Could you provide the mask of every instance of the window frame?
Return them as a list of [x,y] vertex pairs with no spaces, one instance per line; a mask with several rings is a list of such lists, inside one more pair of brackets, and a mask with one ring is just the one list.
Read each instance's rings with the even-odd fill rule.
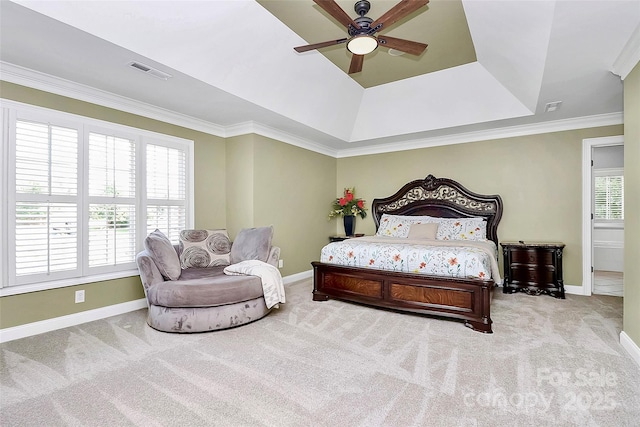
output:
[[624,228],[624,191],[622,192],[623,204],[622,203],[623,211],[622,209],[623,219],[609,219],[597,218],[595,213],[596,211],[596,187],[595,183],[597,177],[615,177],[620,176],[624,178],[624,168],[599,168],[593,170],[592,177],[592,183],[593,205],[592,207],[594,228],[603,229],[620,229]]
[[[0,165],[2,169],[0,176],[0,269],[0,296],[12,295],[134,276],[139,274],[134,261],[119,266],[89,267],[88,252],[89,213],[88,170],[88,137],[91,132],[124,137],[134,141],[136,158],[135,169],[136,182],[135,225],[135,249],[136,253],[144,249],[144,240],[147,235],[146,204],[146,148],[148,144],[158,145],[183,150],[185,154],[185,228],[193,228],[194,220],[194,141],[164,134],[51,109],[0,98],[2,129],[2,141],[0,153]],[[35,281],[18,279],[15,275],[15,250],[11,250],[10,240],[15,238],[16,218],[9,213],[15,212],[16,197],[15,178],[16,124],[18,120],[32,121],[78,129],[79,146],[78,157],[78,268],[71,274],[63,274],[51,276],[46,280],[39,279]]]

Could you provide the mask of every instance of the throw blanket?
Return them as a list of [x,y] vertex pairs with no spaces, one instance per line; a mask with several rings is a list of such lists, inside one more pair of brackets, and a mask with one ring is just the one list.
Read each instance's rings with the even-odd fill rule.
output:
[[224,273],[228,275],[248,275],[257,276],[261,278],[265,302],[269,309],[281,303],[285,303],[285,292],[282,278],[278,269],[272,265],[258,260],[247,260],[225,267]]

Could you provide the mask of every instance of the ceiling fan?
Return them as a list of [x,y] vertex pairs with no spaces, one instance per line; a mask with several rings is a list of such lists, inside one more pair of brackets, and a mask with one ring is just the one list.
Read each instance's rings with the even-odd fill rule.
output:
[[349,37],[297,47],[293,48],[299,53],[343,43],[347,43],[347,49],[353,54],[348,73],[351,74],[361,72],[365,55],[372,52],[380,45],[414,55],[419,55],[427,48],[427,44],[376,34],[380,31],[387,29],[396,22],[427,4],[430,0],[402,0],[375,21],[366,16],[370,9],[370,2],[366,0],[360,0],[355,3],[354,8],[359,17],[353,19],[333,0],[312,0],[340,23],[346,26]]

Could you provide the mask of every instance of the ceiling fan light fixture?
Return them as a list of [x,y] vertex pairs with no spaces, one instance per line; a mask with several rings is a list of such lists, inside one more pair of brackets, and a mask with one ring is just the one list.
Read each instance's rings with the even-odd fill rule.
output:
[[357,35],[351,38],[347,43],[347,49],[352,53],[358,55],[364,55],[368,54],[372,52],[377,48],[378,44],[378,40],[373,36],[364,34],[366,35]]

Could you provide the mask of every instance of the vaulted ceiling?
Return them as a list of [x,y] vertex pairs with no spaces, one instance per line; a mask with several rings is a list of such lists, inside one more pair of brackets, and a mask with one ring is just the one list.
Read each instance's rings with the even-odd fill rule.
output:
[[[252,130],[335,156],[406,148],[462,135],[589,118],[592,122],[606,124],[622,120],[622,83],[613,66],[627,43],[637,40],[640,29],[640,0],[546,0],[540,1],[434,0],[383,32],[391,36],[427,43],[429,47],[421,56],[401,55],[382,47],[365,57],[362,73],[347,75],[350,56],[343,44],[297,54],[292,47],[345,37],[346,29],[310,0],[158,1],[0,1],[2,79],[22,84],[58,86],[79,94],[98,89],[105,99],[113,95],[148,107],[150,111],[163,111],[225,137]],[[128,66],[133,60],[172,75],[166,80],[155,78]],[[370,18],[377,19],[397,2],[393,0],[371,0]],[[337,2],[351,17],[356,17],[351,0]],[[561,101],[559,110],[545,113],[546,103]]]

